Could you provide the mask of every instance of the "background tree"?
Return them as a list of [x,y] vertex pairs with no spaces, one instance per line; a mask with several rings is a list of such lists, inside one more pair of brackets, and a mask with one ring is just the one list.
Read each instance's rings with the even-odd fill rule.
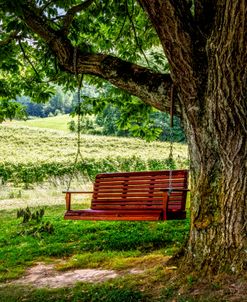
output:
[[[71,74],[89,74],[105,80],[139,98],[146,103],[162,111],[168,110],[170,106],[170,96],[173,91],[175,103],[174,112],[181,118],[187,137],[191,161],[191,230],[186,255],[187,262],[195,268],[207,272],[229,271],[240,272],[246,268],[247,198],[247,126],[246,122],[247,72],[247,4],[245,0],[139,0],[140,7],[136,1],[69,0],[65,1],[31,0],[21,0],[17,2],[0,0],[1,34],[1,86],[5,86],[9,96],[21,91],[37,97],[50,95],[49,80],[73,88],[75,81]],[[161,45],[169,65],[169,73],[158,63],[159,68],[150,67],[146,53],[152,47]]]
[[[95,119],[95,126],[101,126],[102,130],[97,129],[93,131],[93,127],[88,128],[89,133],[109,135],[142,137],[149,141],[151,140],[158,139],[162,141],[170,141],[170,117],[168,113],[163,113],[152,107],[140,101],[138,98],[118,89],[109,86],[108,83],[100,93],[93,93],[89,90],[93,90],[93,86],[84,87],[81,93],[81,100],[80,113],[82,117],[81,125],[84,125],[83,129],[85,129],[85,125],[86,117],[90,118],[89,122]],[[185,142],[185,137],[179,120],[176,116],[174,119],[173,136],[173,141],[180,142]],[[76,124],[73,120],[71,125],[74,129],[75,132],[77,130]]]
[[34,102],[29,98],[31,97],[22,96],[18,96],[15,101],[20,104],[24,106],[28,116],[35,117],[46,117],[55,115],[60,114],[67,114],[71,112],[76,105],[77,102],[76,97],[74,97],[73,93],[64,93],[61,88],[62,87],[54,87],[54,91],[55,93],[48,101],[45,99],[40,99],[39,102]]

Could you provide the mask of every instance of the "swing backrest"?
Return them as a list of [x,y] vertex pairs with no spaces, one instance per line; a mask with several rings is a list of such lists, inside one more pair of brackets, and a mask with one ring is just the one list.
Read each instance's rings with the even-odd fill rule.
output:
[[[115,173],[107,173],[99,174],[96,176],[91,204],[91,210],[147,210],[163,209],[163,194],[162,189],[169,189],[170,184],[173,189],[188,189],[188,170],[174,170],[172,173],[172,178],[170,181],[169,177],[171,176],[169,171],[157,171],[137,172]],[[180,191],[176,190],[171,192],[167,210],[170,211],[185,211],[186,195],[187,191]]]

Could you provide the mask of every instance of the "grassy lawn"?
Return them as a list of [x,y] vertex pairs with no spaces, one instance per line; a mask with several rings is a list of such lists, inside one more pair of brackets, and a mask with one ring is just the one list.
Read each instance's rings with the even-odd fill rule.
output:
[[[79,221],[64,221],[62,217],[64,210],[61,206],[46,207],[44,220],[52,223],[54,230],[53,234],[43,233],[37,236],[19,234],[21,228],[20,221],[16,217],[16,211],[1,211],[0,240],[0,302],[28,301],[32,302],[55,301],[68,301],[123,302],[127,301],[154,302],[174,301],[179,302],[222,302],[233,301],[242,302],[246,301],[246,275],[236,281],[233,276],[224,275],[209,279],[198,279],[194,273],[189,271],[185,274],[176,271],[176,267],[172,266],[167,261],[168,256],[172,255],[183,245],[187,238],[189,227],[189,221],[145,222],[101,222]],[[69,287],[55,288],[39,288],[25,284],[15,284],[15,279],[23,276],[25,270],[40,262],[50,264],[55,264],[55,269],[59,272],[65,272],[70,270],[87,268],[110,269],[118,272],[118,277],[104,282],[79,282]],[[137,274],[125,273],[131,269],[143,271]]]
[[[41,233],[36,236],[28,235],[19,233],[22,228],[20,224],[21,220],[16,218],[16,211],[1,211],[0,240],[0,257],[1,261],[0,272],[0,280],[3,281],[18,277],[23,273],[25,268],[35,262],[52,258],[67,258],[66,264],[60,265],[59,269],[94,267],[108,268],[115,269],[122,269],[129,267],[136,266],[136,260],[155,251],[155,255],[170,255],[179,248],[181,247],[187,236],[189,225],[189,221],[159,222],[101,222],[79,221],[63,221],[64,206],[61,206],[46,207],[44,220],[50,222],[54,228],[54,233],[50,234],[45,233]],[[126,260],[131,257],[130,261]]]
[[68,124],[72,119],[73,118],[68,115],[58,115],[58,116],[43,118],[38,118],[32,119],[25,121],[15,121],[14,124],[17,125],[23,126],[34,127],[49,129],[60,130],[64,131],[69,132]]
[[[153,301],[155,287],[149,292],[150,283],[156,286],[164,279],[165,271],[162,265],[167,260],[167,256],[171,255],[181,247],[187,238],[189,226],[189,221],[150,222],[101,222],[79,221],[63,221],[64,206],[54,206],[46,207],[44,221],[48,221],[54,226],[54,232],[50,234],[41,232],[38,236],[19,234],[22,227],[20,220],[16,218],[16,210],[1,211],[0,240],[0,301],[149,301]],[[95,284],[85,283],[76,285],[70,288],[56,289],[38,289],[27,287],[15,286],[13,291],[13,285],[4,284],[6,281],[21,277],[27,268],[40,261],[47,263],[56,263],[56,269],[62,271],[73,269],[91,268],[110,269],[120,272],[119,277],[103,283]],[[122,273],[130,268],[146,270],[140,276]],[[26,225],[25,230],[29,229]]]

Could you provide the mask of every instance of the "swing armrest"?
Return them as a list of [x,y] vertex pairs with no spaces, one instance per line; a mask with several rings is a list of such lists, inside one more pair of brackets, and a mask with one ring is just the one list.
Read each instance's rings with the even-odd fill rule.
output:
[[191,191],[188,189],[184,189],[170,188],[171,189],[167,188],[163,188],[165,189],[160,189],[160,191],[165,192],[172,191],[176,192]]
[[73,193],[78,194],[91,194],[94,192],[92,191],[80,191],[74,190],[71,190],[67,191],[62,191],[62,193],[68,194],[66,193],[73,194],[71,193],[75,194]]
[[67,211],[70,211],[71,209],[71,194],[91,194],[94,192],[90,191],[63,191],[64,194],[65,192],[66,207]]

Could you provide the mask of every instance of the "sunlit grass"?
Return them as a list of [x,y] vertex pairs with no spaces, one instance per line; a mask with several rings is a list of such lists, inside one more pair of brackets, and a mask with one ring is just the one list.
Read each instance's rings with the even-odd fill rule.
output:
[[[31,207],[44,206],[65,205],[65,195],[61,192],[67,189],[69,177],[65,177],[63,178],[51,178],[46,182],[38,184],[34,184],[28,188],[25,188],[19,185],[15,186],[11,183],[3,184],[1,185],[0,196],[0,210],[9,210],[21,208]],[[89,207],[91,196],[89,195],[82,195],[78,196],[73,196],[73,206],[75,209],[79,207],[84,206]],[[85,184],[80,180],[84,178],[81,175],[81,178],[75,179],[72,182],[74,187],[83,191],[91,191],[92,187],[92,183],[90,182]]]
[[35,127],[49,129],[60,130],[64,131],[69,132],[69,129],[68,124],[72,119],[72,117],[68,115],[59,115],[57,116],[52,117],[40,118],[31,119],[24,121],[16,121],[12,122],[13,124],[21,126]]
[[54,206],[52,207],[46,207],[44,221],[48,221],[54,226],[54,233],[50,234],[41,234],[41,237],[33,237],[30,235],[17,235],[20,228],[20,221],[16,217],[16,211],[0,211],[1,224],[0,227],[0,281],[16,278],[22,274],[27,267],[38,261],[59,258],[67,259],[66,263],[59,265],[60,269],[77,268],[105,268],[122,270],[133,267],[137,267],[142,268],[152,266],[171,254],[171,250],[175,251],[180,248],[185,241],[187,237],[189,226],[189,221],[145,222],[112,222],[102,221],[98,222],[86,221],[63,221],[64,206]]
[[[42,182],[50,177],[67,175],[73,171],[73,165],[76,153],[77,139],[76,135],[54,130],[24,127],[11,125],[0,125],[0,138],[2,143],[0,145],[0,177],[4,181],[12,180],[16,183],[23,183],[28,184],[36,182]],[[92,180],[97,173],[103,172],[124,171],[157,170],[168,168],[167,161],[169,154],[169,144],[164,142],[155,142],[149,143],[140,139],[86,135],[82,135],[81,144],[81,157],[76,167],[76,170],[89,175]],[[183,144],[174,144],[174,157],[176,169],[187,168],[188,164],[187,155],[187,146]]]
[[[65,160],[72,161],[76,151],[77,136],[74,134],[67,134],[62,132],[44,129],[35,129],[27,127],[21,127],[13,124],[7,125],[0,125],[0,137],[2,142],[0,146],[1,162],[15,161],[17,163],[25,163],[36,161],[44,162],[54,160],[52,161],[60,162]],[[144,160],[151,159],[166,159],[169,154],[169,144],[165,142],[147,142],[143,140],[135,138],[124,138],[104,136],[88,135],[82,135],[81,152],[85,158],[93,158],[100,159],[108,157],[109,158],[125,157],[126,158],[136,156]],[[174,143],[174,159],[183,161],[187,159],[187,146],[184,144]]]
[[[119,270],[119,271],[128,269],[143,270],[157,266],[160,263],[164,263],[171,257],[167,256],[170,252],[169,249],[167,252],[166,248],[151,252],[147,254],[143,254],[143,252],[139,250],[121,251],[113,251],[103,252],[105,251],[90,253],[76,254],[69,258],[68,258],[66,262],[57,265],[56,267],[58,270],[62,270],[84,268],[101,268],[108,269]],[[174,248],[173,254],[176,249]]]

